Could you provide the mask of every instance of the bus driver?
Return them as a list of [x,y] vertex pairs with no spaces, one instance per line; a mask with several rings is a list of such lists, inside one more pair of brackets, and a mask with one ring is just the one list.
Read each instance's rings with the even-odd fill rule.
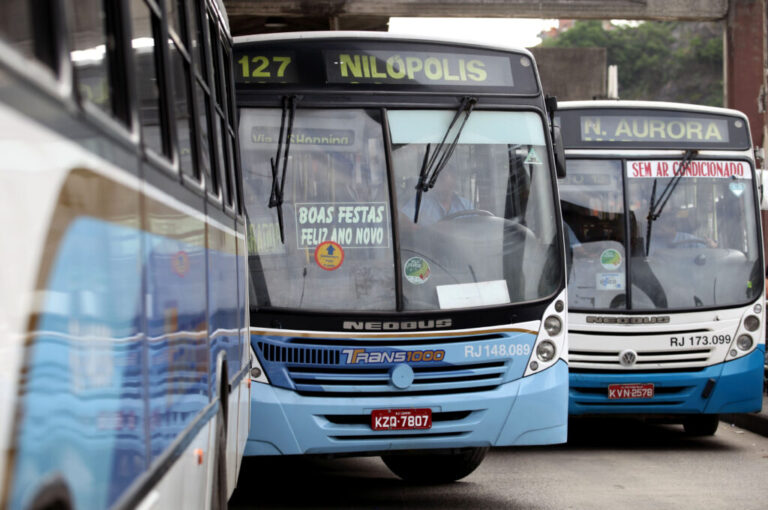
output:
[[[456,192],[459,181],[457,177],[458,170],[456,166],[449,161],[440,173],[433,188],[421,194],[421,202],[419,207],[417,224],[430,225],[439,221],[452,214],[473,209],[470,201]],[[401,210],[412,223],[414,221],[418,192],[414,192],[411,200],[402,206]]]

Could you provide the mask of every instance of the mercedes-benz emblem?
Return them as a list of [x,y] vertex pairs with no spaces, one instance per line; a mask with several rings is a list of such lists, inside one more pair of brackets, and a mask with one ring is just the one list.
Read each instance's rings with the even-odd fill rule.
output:
[[626,367],[630,367],[634,366],[637,361],[637,353],[632,350],[628,349],[623,351],[619,354],[619,362],[621,366]]

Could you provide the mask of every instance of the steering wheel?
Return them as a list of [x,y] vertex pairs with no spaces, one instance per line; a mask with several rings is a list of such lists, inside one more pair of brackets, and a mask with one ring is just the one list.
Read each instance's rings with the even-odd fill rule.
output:
[[438,221],[448,221],[459,218],[463,217],[476,216],[496,216],[489,211],[480,209],[468,209],[454,212],[446,215]]

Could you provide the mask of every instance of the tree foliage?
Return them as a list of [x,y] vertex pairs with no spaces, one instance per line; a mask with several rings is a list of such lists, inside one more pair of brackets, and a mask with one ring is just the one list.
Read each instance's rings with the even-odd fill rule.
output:
[[612,26],[608,31],[604,28],[602,20],[576,21],[572,28],[542,43],[543,47],[603,47],[607,49],[608,65],[618,65],[619,95],[623,99],[678,101],[716,106],[721,106],[723,101],[723,48],[722,25],[718,23],[668,22],[645,22],[635,26]]

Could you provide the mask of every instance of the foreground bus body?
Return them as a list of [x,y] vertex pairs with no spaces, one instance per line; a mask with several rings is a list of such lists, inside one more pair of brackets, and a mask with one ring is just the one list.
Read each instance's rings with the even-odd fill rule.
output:
[[591,102],[562,104],[561,117],[569,164],[569,176],[560,182],[563,213],[569,236],[570,414],[575,415],[612,413],[652,416],[682,422],[691,433],[714,433],[719,413],[757,412],[762,406],[762,375],[765,350],[764,321],[763,259],[753,161],[747,119],[738,111],[663,103]]
[[[430,476],[463,455],[467,465],[480,460],[486,446],[550,443],[565,442],[567,385],[563,261],[546,112],[530,53],[357,33],[244,38],[235,42],[235,58],[246,209],[249,215],[249,247],[251,276],[251,346],[258,363],[252,400],[253,417],[246,455],[315,454],[382,454],[388,465],[403,478],[441,480],[460,478],[469,472]],[[430,464],[428,455],[399,458],[389,454],[423,450],[445,454]],[[432,173],[429,156],[447,161],[440,172]],[[405,462],[424,468],[422,473],[406,473]]]
[[[18,42],[0,31],[0,228],[4,235],[0,247],[0,509],[17,510],[136,508],[218,509],[234,489],[249,424],[250,397],[244,216],[207,209],[203,182],[181,184],[180,171],[168,154],[145,152],[153,133],[159,138],[158,108],[172,109],[175,104],[148,100],[138,117],[139,104],[124,84],[97,83],[111,95],[96,97],[86,93],[96,77],[107,81],[105,52],[61,52],[53,70],[23,52],[30,42],[20,33]],[[113,40],[128,58],[124,74],[135,74],[137,83],[147,83],[146,72],[170,72],[172,68],[147,64],[152,32],[143,33],[143,45],[132,54],[131,38]],[[144,3],[134,2],[130,11],[110,12],[114,25],[133,22],[135,40],[143,22],[166,23],[164,18],[151,19]],[[190,3],[209,24],[213,39],[228,41],[225,22],[215,3]],[[76,10],[78,20],[94,20],[97,35],[103,12],[84,2]],[[140,123],[132,125],[109,108],[122,97]],[[96,45],[94,34],[73,30],[57,39]],[[28,3],[18,3],[13,12],[23,30]]]

